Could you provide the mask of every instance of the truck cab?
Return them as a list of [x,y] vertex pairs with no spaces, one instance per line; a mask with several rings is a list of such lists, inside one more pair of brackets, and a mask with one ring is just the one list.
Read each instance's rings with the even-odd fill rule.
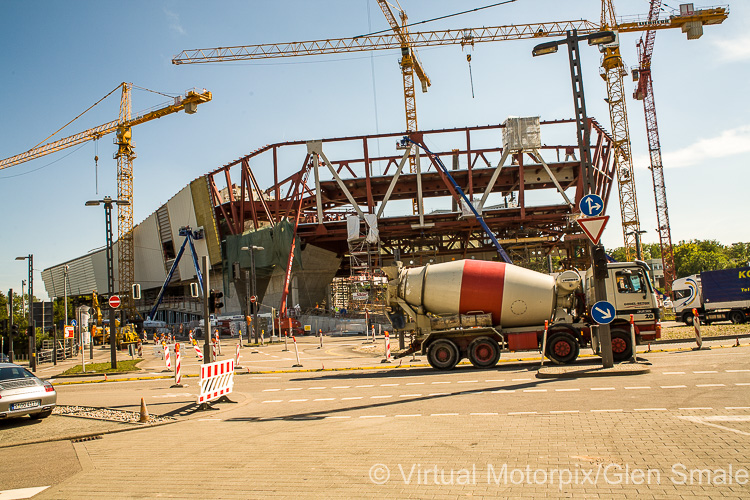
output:
[[694,307],[702,311],[703,303],[701,288],[701,280],[700,275],[693,275],[678,279],[674,281],[672,286],[673,296],[673,308],[677,319],[691,326],[694,318],[692,311]]

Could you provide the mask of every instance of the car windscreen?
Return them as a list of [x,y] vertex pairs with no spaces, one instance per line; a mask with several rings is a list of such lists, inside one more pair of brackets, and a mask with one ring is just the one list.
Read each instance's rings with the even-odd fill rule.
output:
[[11,367],[4,367],[0,368],[0,380],[8,380],[26,378],[34,378],[34,375],[27,370],[21,367],[15,366]]

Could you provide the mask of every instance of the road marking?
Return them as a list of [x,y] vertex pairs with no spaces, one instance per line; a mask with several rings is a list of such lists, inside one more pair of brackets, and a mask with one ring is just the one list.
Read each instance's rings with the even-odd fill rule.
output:
[[564,389],[557,389],[554,391],[559,392],[567,392],[580,391],[580,389],[578,388],[568,388]]
[[506,380],[502,379],[489,379],[484,382],[503,382]]
[[664,408],[635,408],[634,411],[665,411],[668,409]]
[[367,385],[362,385],[354,386],[357,388],[369,388],[374,387],[374,384],[369,384]]
[[556,410],[554,411],[550,411],[551,414],[555,414],[574,413],[579,413],[579,410]]
[[686,386],[684,385],[676,385],[672,386],[659,386],[663,389],[669,389],[682,388],[686,388]]
[[663,375],[680,375],[685,374],[685,372],[679,371],[677,372],[663,372]]
[[327,416],[324,418],[329,419],[348,419],[352,417],[348,416]]
[[714,423],[715,421],[726,422],[746,422],[750,420],[750,417],[742,416],[709,416],[705,417],[693,416],[678,416],[678,418],[714,427],[746,436],[750,436],[750,433]]
[[421,394],[401,394],[403,395],[399,395],[399,397],[419,397],[423,395]]
[[523,390],[523,392],[536,393],[543,392],[547,392],[547,389],[526,389],[528,390]]
[[320,386],[316,387],[311,387],[310,390],[319,390],[326,389],[326,387]]
[[263,403],[279,403],[283,401],[281,400],[268,400],[266,401],[261,402]]
[[334,386],[333,389],[344,389],[349,388],[352,386]]
[[478,380],[460,380],[462,381],[457,381],[457,383],[478,383]]
[[305,402],[309,400],[307,399],[293,399],[288,402]]
[[430,415],[433,416],[457,416],[460,414],[456,413],[434,413]]
[[696,387],[725,387],[725,384],[697,384]]
[[537,412],[533,411],[531,412],[509,412],[508,415],[524,415],[537,414]]
[[677,408],[680,410],[711,410],[714,408],[710,407],[685,407],[681,408]]
[[718,373],[718,371],[714,370],[708,370],[706,371],[693,371],[694,374],[705,374]]
[[422,382],[412,382],[410,383],[405,384],[407,385],[423,385],[426,383]]
[[651,387],[649,386],[635,386],[631,387],[625,387],[626,390],[632,390],[647,389],[651,389]]
[[363,399],[363,397],[346,397],[341,399],[342,401],[347,400],[354,400]]
[[336,399],[334,398],[319,398],[317,399],[312,400],[314,401],[332,401]]
[[279,391],[282,389],[276,388],[274,389],[266,389],[262,391],[264,392],[272,392]]
[[421,414],[398,414],[394,416],[397,417],[420,417],[423,415]]
[[501,389],[499,390],[492,391],[490,392],[494,394],[509,393],[513,393],[516,391],[512,389]]
[[397,383],[390,383],[388,384],[380,384],[380,387],[391,387],[401,385]]
[[730,410],[750,409],[750,407],[725,407],[725,409]]
[[726,370],[726,372],[731,373],[748,372],[750,372],[750,369],[733,369],[731,370]]
[[431,382],[431,384],[449,384],[452,382],[448,381],[434,381],[436,382]]
[[593,409],[589,411],[592,412],[621,412],[624,410],[622,409]]
[[735,383],[735,385],[740,386],[749,386],[750,384],[750,383]]
[[0,491],[0,499],[5,500],[20,499],[24,499],[31,498],[34,496],[50,487],[51,486],[44,486],[42,487],[32,487]]
[[499,414],[496,412],[486,412],[484,413],[478,412],[474,413],[470,413],[470,415],[475,416],[495,416]]
[[365,415],[363,416],[359,416],[360,419],[371,418],[384,418],[387,416],[385,415]]
[[286,388],[285,391],[297,391],[302,390],[302,388]]
[[444,396],[450,394],[448,393],[431,393],[427,395],[430,396]]
[[394,397],[391,395],[379,395],[377,396],[371,396],[371,399],[382,399]]
[[606,391],[615,390],[615,388],[613,387],[599,387],[595,388],[590,388],[590,390],[595,391]]

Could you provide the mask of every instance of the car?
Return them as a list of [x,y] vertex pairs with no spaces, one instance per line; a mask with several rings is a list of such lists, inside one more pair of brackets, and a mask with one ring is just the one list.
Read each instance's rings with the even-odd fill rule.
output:
[[0,353],[0,362],[5,363],[10,362],[8,355],[4,354],[5,353]]
[[52,383],[39,379],[24,367],[11,363],[0,363],[0,419],[28,415],[33,419],[42,419],[48,417],[56,406],[57,395]]

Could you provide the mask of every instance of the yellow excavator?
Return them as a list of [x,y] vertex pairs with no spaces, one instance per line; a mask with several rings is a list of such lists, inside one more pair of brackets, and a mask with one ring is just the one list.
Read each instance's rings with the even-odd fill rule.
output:
[[[91,328],[91,334],[95,345],[99,344],[101,345],[109,343],[109,333],[110,329],[106,320],[103,322],[97,293],[95,289],[92,293],[92,306],[95,312],[96,320],[95,324]],[[115,326],[117,329],[117,345],[137,344],[139,339],[134,326],[131,323],[121,328],[119,320],[115,319]],[[105,321],[108,326],[103,326]]]

